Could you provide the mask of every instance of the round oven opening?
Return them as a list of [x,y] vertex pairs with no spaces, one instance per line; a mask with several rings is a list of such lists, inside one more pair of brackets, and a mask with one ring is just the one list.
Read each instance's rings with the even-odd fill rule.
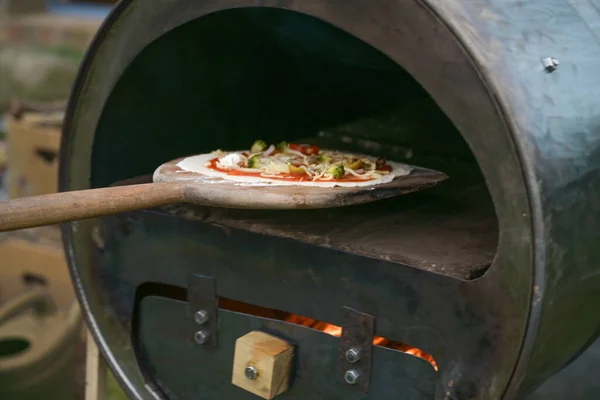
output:
[[94,140],[91,183],[95,187],[110,185],[117,181],[148,174],[165,161],[187,155],[221,149],[245,149],[257,138],[270,142],[302,140],[342,149],[355,150],[445,172],[451,177],[437,188],[361,206],[323,211],[263,212],[212,209],[207,211],[214,222],[249,230],[352,251],[371,257],[389,260],[467,280],[480,278],[492,263],[498,244],[498,222],[490,195],[476,159],[460,133],[418,82],[398,64],[365,42],[317,18],[286,10],[267,8],[240,8],[216,12],[185,24],[167,33],[146,47],[129,66],[118,81],[104,107]]

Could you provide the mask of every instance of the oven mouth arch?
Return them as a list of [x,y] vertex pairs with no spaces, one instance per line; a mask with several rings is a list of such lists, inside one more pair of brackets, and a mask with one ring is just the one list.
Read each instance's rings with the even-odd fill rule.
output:
[[[438,169],[449,174],[450,179],[437,188],[348,210],[317,211],[224,213],[217,209],[204,210],[226,226],[234,219],[261,223],[264,227],[257,232],[294,238],[416,267],[466,280],[480,279],[491,266],[498,247],[498,218],[484,178],[470,148],[454,125],[414,77],[396,62],[369,44],[318,18],[288,10],[250,7],[215,12],[180,26],[146,46],[120,76],[103,107],[95,136],[92,156],[91,187],[103,187],[118,181],[153,172],[153,168],[172,158],[219,149],[247,148],[256,138],[272,142],[300,140],[389,158],[393,160]],[[292,233],[272,221],[281,219],[292,225],[314,221],[313,225]],[[353,213],[361,215],[362,221],[356,222],[347,216]],[[330,221],[330,227],[315,226],[324,218]],[[414,216],[405,217],[406,209],[416,209]],[[397,242],[413,248],[396,249]],[[323,237],[312,241],[306,237]]]

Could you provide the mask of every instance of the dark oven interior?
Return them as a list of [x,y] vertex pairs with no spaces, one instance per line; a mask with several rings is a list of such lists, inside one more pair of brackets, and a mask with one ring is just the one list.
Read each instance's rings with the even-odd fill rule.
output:
[[94,144],[92,186],[101,187],[128,178],[150,174],[160,164],[174,158],[213,150],[247,148],[256,138],[272,142],[301,140],[332,147],[359,151],[445,172],[451,177],[438,188],[361,206],[316,211],[270,212],[205,209],[201,213],[206,221],[392,261],[469,280],[482,276],[490,265],[495,253],[498,239],[498,225],[493,205],[477,163],[461,135],[421,86],[397,64],[365,43],[321,21],[308,16],[274,9],[244,9],[219,12],[182,26],[152,44],[132,63],[115,88],[104,110]]
[[[478,164],[462,136],[422,87],[394,61],[347,33],[312,17],[280,10],[260,8],[218,12],[178,27],[147,47],[124,72],[106,104],[94,140],[91,182],[93,187],[107,186],[125,179],[150,176],[159,164],[179,157],[213,150],[245,148],[258,138],[269,142],[300,141],[384,156],[389,159],[443,171],[451,177],[437,188],[359,206],[323,210],[281,211],[242,211],[184,205],[154,210],[143,225],[144,234],[113,233],[107,243],[123,239],[112,257],[105,256],[105,263],[112,263],[114,281],[144,282],[130,277],[141,271],[115,265],[128,262],[125,247],[138,251],[136,263],[144,264],[144,272],[153,271],[152,263],[159,263],[148,237],[160,230],[160,249],[196,257],[200,264],[214,262],[222,267],[213,271],[208,267],[199,272],[220,274],[229,278],[216,283],[225,293],[221,301],[220,322],[220,343],[230,343],[256,325],[250,315],[263,318],[268,328],[310,346],[326,349],[335,347],[334,337],[311,334],[286,323],[296,314],[339,325],[339,317],[326,306],[313,305],[315,316],[307,305],[285,298],[285,291],[269,290],[270,296],[233,287],[233,280],[262,273],[270,278],[284,269],[268,272],[261,259],[283,257],[274,242],[304,255],[316,271],[322,262],[352,264],[334,271],[317,271],[313,280],[344,282],[344,274],[360,275],[375,287],[378,279],[385,280],[379,265],[422,270],[461,280],[474,280],[484,275],[493,261],[498,243],[498,223],[494,207]],[[142,342],[139,355],[145,374],[173,399],[188,386],[175,371],[193,360],[185,359],[190,330],[177,327],[185,317],[186,286],[163,271],[136,289],[135,342]],[[373,382],[398,380],[393,353],[376,346],[379,374],[373,374]],[[229,374],[231,345],[215,356],[225,375]],[[426,348],[444,369],[444,347],[438,343],[432,348]],[[375,331],[394,343],[394,328],[378,324]],[[223,261],[228,255],[215,255],[233,247],[244,261]],[[435,370],[428,366],[411,367],[415,376],[431,375]],[[305,362],[296,367],[300,377],[315,355],[305,353]],[[197,245],[192,250],[170,236],[187,238]],[[366,260],[362,268],[343,253]],[[124,231],[116,222],[109,222],[107,230]],[[305,278],[291,274],[302,288]],[[426,385],[413,393],[431,393]],[[257,256],[251,247],[262,246]],[[388,398],[378,391],[373,398]],[[316,388],[308,384],[306,395]],[[278,285],[268,277],[265,284]],[[375,307],[366,296],[365,304]]]

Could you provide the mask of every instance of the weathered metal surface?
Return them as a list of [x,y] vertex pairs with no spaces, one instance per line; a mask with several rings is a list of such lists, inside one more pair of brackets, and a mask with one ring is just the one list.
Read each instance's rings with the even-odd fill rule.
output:
[[140,306],[141,323],[138,339],[141,352],[148,355],[147,364],[150,377],[156,380],[167,398],[184,400],[241,399],[251,400],[257,397],[231,384],[235,340],[253,330],[261,330],[282,338],[295,345],[295,359],[292,369],[292,378],[289,390],[277,397],[277,399],[352,400],[399,398],[411,400],[432,398],[436,373],[426,361],[404,353],[377,346],[373,347],[373,357],[376,361],[373,367],[371,392],[368,396],[351,386],[336,380],[339,344],[340,339],[310,328],[283,322],[248,316],[219,309],[219,318],[223,326],[219,348],[209,351],[201,351],[176,327],[185,312],[186,303],[170,299],[151,296],[141,301]]
[[[597,133],[600,108],[600,78],[596,69],[600,54],[598,22],[600,15],[597,1],[558,0],[551,1],[511,2],[488,0],[469,2],[431,2],[475,58],[479,61],[513,132],[515,146],[520,156],[531,202],[532,227],[535,240],[535,265],[531,295],[529,322],[520,359],[506,397],[524,396],[557,369],[569,361],[598,334],[599,320],[595,305],[599,299],[600,276],[597,267],[600,255],[595,245],[598,235],[598,223],[588,218],[598,210],[600,182],[600,144]],[[560,59],[560,67],[550,74],[543,70],[542,60],[549,56]]]
[[[456,179],[430,194],[442,204],[464,204],[451,188],[466,187],[468,179],[451,171],[459,164],[482,170],[500,226],[497,253],[485,276],[467,282],[393,263],[277,237],[270,237],[202,222],[142,213],[95,221],[76,222],[63,228],[74,279],[83,308],[104,354],[132,397],[146,400],[157,397],[144,378],[130,343],[136,287],[150,280],[185,287],[186,277],[197,272],[217,277],[221,294],[245,301],[339,323],[341,306],[348,305],[376,315],[376,333],[423,348],[440,361],[436,398],[489,399],[522,397],[597,336],[598,264],[596,213],[600,183],[597,131],[600,103],[598,14],[592,2],[557,0],[530,1],[468,0],[311,2],[267,0],[171,0],[149,5],[127,0],[120,2],[105,24],[85,60],[71,99],[63,140],[61,172],[62,190],[104,186],[118,180],[149,173],[163,162],[193,152],[244,145],[258,138],[300,137],[393,107],[399,116],[387,129],[366,130],[346,126],[343,132],[409,147],[417,164],[444,171]],[[103,251],[95,248],[91,234],[102,225],[112,233]],[[350,39],[321,21],[337,27],[375,48],[356,52]],[[543,58],[560,59],[560,66],[550,74],[544,69]],[[180,370],[179,379],[186,384],[198,375]],[[443,114],[458,128],[468,147],[460,139]],[[276,9],[280,8],[309,15],[315,19]],[[395,73],[395,63],[409,73]],[[244,10],[243,6],[272,8]],[[467,159],[470,150],[478,164]]]

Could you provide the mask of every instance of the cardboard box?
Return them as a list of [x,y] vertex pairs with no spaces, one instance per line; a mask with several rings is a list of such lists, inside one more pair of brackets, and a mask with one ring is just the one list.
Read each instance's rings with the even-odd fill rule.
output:
[[[61,132],[64,115],[62,102],[55,104],[46,103],[42,104],[24,103],[15,101],[11,110],[5,117],[8,167],[8,186],[10,198],[56,193],[58,184],[58,169]],[[0,304],[18,296],[28,290],[30,285],[44,283],[60,308],[67,309],[75,299],[58,226],[49,226],[0,234]]]
[[3,304],[29,290],[31,285],[36,285],[38,280],[42,279],[60,309],[67,310],[75,299],[72,284],[58,230],[54,228],[45,228],[40,230],[30,230],[18,233],[4,234],[0,237],[0,304]]
[[58,192],[58,171],[61,130],[63,113],[40,114],[36,113],[27,113],[18,119],[10,115],[6,116],[9,173],[8,184],[10,198],[14,198]]

